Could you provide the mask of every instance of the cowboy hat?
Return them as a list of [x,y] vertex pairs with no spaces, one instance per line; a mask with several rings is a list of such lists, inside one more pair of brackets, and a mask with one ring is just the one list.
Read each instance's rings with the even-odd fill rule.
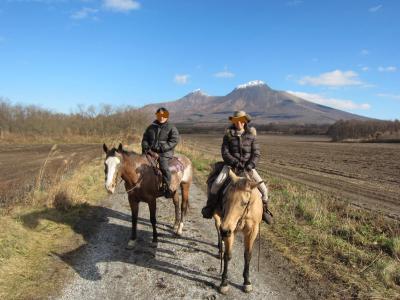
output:
[[229,120],[233,122],[234,122],[235,120],[246,119],[247,122],[250,122],[251,120],[250,114],[249,116],[245,111],[235,111],[233,115],[234,116],[229,116]]

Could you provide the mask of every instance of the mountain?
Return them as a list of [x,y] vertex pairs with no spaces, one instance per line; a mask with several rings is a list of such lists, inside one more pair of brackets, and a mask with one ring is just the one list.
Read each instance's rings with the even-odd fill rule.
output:
[[253,118],[253,122],[257,124],[279,123],[304,124],[331,124],[341,119],[345,120],[354,119],[367,119],[367,118],[308,101],[286,92],[274,90],[262,81],[256,80],[238,86],[226,96],[210,96],[198,90],[192,92],[180,99],[173,101],[148,105],[144,107],[145,110],[154,111],[159,107],[163,106],[170,110],[170,118],[175,123],[181,123],[199,125],[211,125],[222,122],[225,123],[234,110],[243,110],[250,114]]

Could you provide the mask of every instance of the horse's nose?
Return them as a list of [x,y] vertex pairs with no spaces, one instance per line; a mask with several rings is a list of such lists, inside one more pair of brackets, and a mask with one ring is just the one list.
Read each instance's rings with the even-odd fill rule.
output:
[[231,230],[227,229],[225,229],[221,228],[220,230],[222,238],[223,237],[229,237],[231,234],[232,233]]
[[105,187],[108,193],[113,194],[115,190],[115,188],[116,187],[112,186],[111,187],[106,184]]

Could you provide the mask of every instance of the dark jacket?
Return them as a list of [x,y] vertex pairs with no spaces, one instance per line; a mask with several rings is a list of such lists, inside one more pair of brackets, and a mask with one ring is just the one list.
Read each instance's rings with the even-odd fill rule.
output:
[[179,132],[175,126],[166,122],[161,125],[158,121],[154,121],[146,130],[144,133],[142,141],[142,151],[144,152],[150,150],[150,149],[158,153],[159,153],[160,157],[172,158],[174,153],[174,149],[179,141]]
[[236,133],[236,129],[233,125],[226,130],[226,133],[223,139],[221,150],[222,157],[225,163],[230,166],[236,168],[244,168],[247,166],[252,169],[256,167],[260,157],[260,152],[258,143],[256,141],[256,130],[254,127],[250,127],[246,126],[244,133],[240,136]]

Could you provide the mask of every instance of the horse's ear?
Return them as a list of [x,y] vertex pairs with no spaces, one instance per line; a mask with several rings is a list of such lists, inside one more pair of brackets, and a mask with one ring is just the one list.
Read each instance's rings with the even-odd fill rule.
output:
[[120,154],[123,150],[123,146],[121,142],[118,147],[118,152],[120,152]]
[[229,176],[234,184],[235,183],[239,180],[239,178],[230,168],[229,172]]
[[263,183],[264,183],[264,181],[256,182],[252,181],[254,182],[250,182],[250,188],[252,189],[256,188]]
[[108,148],[104,142],[103,145],[103,149],[106,154],[108,152]]

